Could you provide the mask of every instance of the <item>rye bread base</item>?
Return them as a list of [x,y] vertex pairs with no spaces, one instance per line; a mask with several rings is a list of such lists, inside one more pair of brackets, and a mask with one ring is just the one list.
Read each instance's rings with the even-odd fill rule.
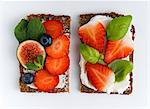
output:
[[[27,20],[31,20],[32,18],[36,17],[40,18],[41,21],[54,20],[58,20],[63,23],[63,27],[64,27],[63,33],[67,34],[71,34],[70,33],[70,24],[71,20],[70,16],[62,15],[57,16],[49,14],[32,14],[28,16],[27,15]],[[32,88],[28,86],[22,82],[21,78],[24,73],[23,71],[23,67],[19,62],[20,75],[19,84],[21,93],[22,92],[31,92],[33,93],[38,92],[42,92],[37,89]],[[65,88],[55,88],[52,90],[51,90],[48,92],[46,93],[56,93],[65,92],[69,92],[69,71],[67,71],[65,80],[66,82],[65,86],[63,87]],[[69,35],[69,39],[70,37],[70,35]]]
[[[81,14],[80,17],[80,21],[79,22],[80,26],[81,26],[89,22],[91,18],[97,15],[101,15],[106,16],[113,18],[121,16],[125,16],[123,14],[119,14],[114,12],[109,12],[111,13],[100,13],[92,14],[94,13],[88,14]],[[103,92],[92,90],[94,89],[89,88],[83,84],[82,83],[80,78],[80,91],[84,93],[105,93],[107,92]],[[130,81],[129,79],[130,83],[130,86],[124,91],[122,95],[128,95],[132,93],[133,85],[133,81],[132,74],[133,74],[131,71],[130,76]],[[130,30],[132,34],[132,40],[134,40],[135,36],[135,28],[132,24],[131,29],[132,30]],[[133,54],[135,53],[131,52],[133,53],[129,56],[129,59],[132,63],[133,61]],[[109,94],[119,94],[116,92],[112,92]]]

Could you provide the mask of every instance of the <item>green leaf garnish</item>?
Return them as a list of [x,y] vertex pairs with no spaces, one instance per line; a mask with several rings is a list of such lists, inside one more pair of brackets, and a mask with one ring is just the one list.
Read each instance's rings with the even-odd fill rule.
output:
[[27,63],[27,65],[26,63],[27,69],[37,71],[41,69],[43,69],[44,63],[44,57],[42,55],[38,55],[36,61]]
[[29,38],[26,33],[27,33],[27,29],[28,21],[24,19],[23,18],[15,28],[15,32],[14,33],[16,37],[16,38],[20,43],[28,39],[29,39]]
[[42,55],[38,55],[37,58],[38,64],[39,62],[42,66],[44,64],[44,60]]
[[42,23],[39,18],[33,18],[29,23],[27,27],[28,28],[27,31],[27,36],[31,38],[29,39],[37,40],[38,42],[40,38],[43,33],[45,33],[45,29]]
[[30,62],[26,64],[28,70],[32,70],[36,71],[39,70],[39,67],[32,62]]
[[122,60],[118,59],[120,60],[116,60],[109,64],[108,66],[112,69],[115,74],[115,82],[118,82],[122,81],[126,78],[127,74],[128,74],[132,71],[133,67],[133,66],[132,62],[126,60]]
[[107,39],[110,40],[118,40],[123,38],[127,32],[131,22],[132,18],[132,16],[130,15],[126,15],[128,16],[121,16],[113,19],[109,24],[107,28]]
[[80,52],[85,60],[93,64],[97,63],[98,61],[98,63],[103,64],[104,63],[103,58],[104,60],[104,55],[100,53],[99,52],[99,51],[85,44],[82,44],[81,42],[80,47]]

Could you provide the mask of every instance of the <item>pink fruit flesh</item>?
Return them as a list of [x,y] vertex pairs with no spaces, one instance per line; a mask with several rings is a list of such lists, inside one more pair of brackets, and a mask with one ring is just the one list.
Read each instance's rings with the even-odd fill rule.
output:
[[22,46],[20,52],[21,50],[20,55],[21,59],[24,65],[25,64],[29,62],[29,61],[32,62],[35,60],[38,55],[43,55],[44,53],[43,49],[42,51],[38,44],[31,42],[28,43]]

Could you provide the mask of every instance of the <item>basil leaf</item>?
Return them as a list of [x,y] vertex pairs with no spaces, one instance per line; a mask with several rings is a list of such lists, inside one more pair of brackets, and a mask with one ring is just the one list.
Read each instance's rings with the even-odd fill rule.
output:
[[31,38],[29,39],[37,40],[38,42],[40,38],[43,33],[45,33],[45,29],[42,23],[39,18],[34,18],[30,21],[29,22],[27,32],[27,36]]
[[127,74],[128,74],[132,71],[133,67],[133,66],[132,62],[125,60],[116,60],[114,61],[108,65],[114,72],[115,74],[115,81],[118,82],[122,81],[126,78]]
[[42,66],[44,64],[44,60],[42,55],[38,55],[37,58],[38,64],[39,62]]
[[27,68],[27,69],[36,71],[39,70],[39,67],[33,63],[30,62],[26,64]]
[[29,37],[27,35],[27,29],[28,21],[24,19],[23,18],[15,28],[14,35],[15,33],[16,39],[20,42],[22,42],[29,39]]
[[85,60],[93,64],[97,63],[99,59],[100,55],[98,51],[95,49],[85,44],[82,44],[81,42],[80,47],[80,52]]
[[42,55],[38,55],[36,61],[27,63],[27,65],[26,63],[27,69],[31,70],[35,70],[36,71],[42,69],[44,65],[44,59]]
[[110,22],[107,28],[107,39],[110,40],[118,40],[123,38],[126,34],[130,25],[132,18],[132,16],[130,15],[126,16],[123,16],[115,18]]

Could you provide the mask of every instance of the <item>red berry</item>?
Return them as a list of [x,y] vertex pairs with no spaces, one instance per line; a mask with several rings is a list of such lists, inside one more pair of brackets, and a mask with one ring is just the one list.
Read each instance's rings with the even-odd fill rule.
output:
[[99,64],[94,64],[86,63],[85,68],[86,66],[87,75],[90,82],[98,91],[105,91],[106,88],[109,82],[110,84],[110,82],[113,83],[114,81],[114,79],[112,80],[110,81],[109,79],[112,75],[115,79],[114,74],[111,69],[106,66]]
[[51,46],[46,47],[46,53],[50,56],[54,58],[58,58],[63,57],[67,55],[68,55],[69,51],[70,42],[68,37],[67,39],[67,36],[63,35],[53,40],[53,42]]
[[69,66],[70,63],[69,58],[70,57],[66,56],[61,58],[57,58],[47,57],[46,60],[45,65],[47,70],[48,70],[50,74],[55,75],[59,75],[64,74],[67,70]]
[[101,52],[103,52],[104,48],[104,43],[106,32],[104,26],[100,23],[98,22],[93,24],[89,22],[89,23],[86,24],[80,27],[78,33],[80,37],[81,41],[90,46],[100,51]]
[[51,38],[56,38],[60,36],[61,34],[62,36],[63,30],[63,25],[60,21],[56,20],[49,20],[43,23],[43,24],[45,28],[47,34],[51,36],[53,37]]
[[34,82],[35,86],[37,87],[39,91],[43,91],[48,92],[53,89],[58,85],[59,81],[59,77],[57,75],[55,76],[49,74],[47,70],[40,70],[36,72]]
[[105,55],[105,62],[108,63],[112,62],[113,60],[118,59],[124,58],[131,54],[132,54],[133,50],[134,50],[133,46],[133,42],[131,38],[127,37],[124,38],[124,39],[113,41],[108,41],[107,43]]

